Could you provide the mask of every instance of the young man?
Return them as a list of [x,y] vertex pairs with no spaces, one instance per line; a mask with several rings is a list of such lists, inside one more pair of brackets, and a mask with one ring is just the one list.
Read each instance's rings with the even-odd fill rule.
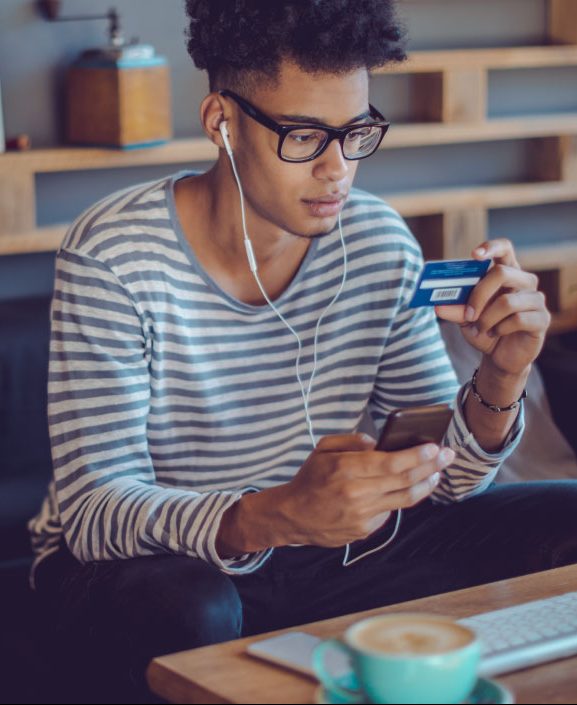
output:
[[[55,476],[43,509],[31,526],[37,557],[35,585],[55,614],[61,647],[82,655],[87,644],[110,674],[142,686],[145,664],[155,655],[310,621],[577,561],[574,516],[577,503],[576,483],[490,487],[502,460],[513,450],[522,431],[522,394],[531,364],[539,353],[550,318],[535,277],[521,270],[509,241],[483,242],[473,256],[493,259],[495,266],[476,288],[467,307],[441,308],[437,313],[458,323],[470,344],[484,353],[473,395],[470,383],[459,390],[439,335],[434,310],[408,308],[423,258],[401,217],[379,199],[351,188],[359,160],[372,155],[386,132],[387,122],[368,102],[368,69],[404,57],[391,4],[380,0],[255,1],[189,0],[189,51],[197,66],[208,69],[211,90],[199,109],[207,137],[221,149],[216,163],[206,174],[185,173],[113,195],[77,219],[59,250],[53,308],[49,412]],[[454,416],[444,443],[384,454],[357,428],[367,410],[379,431],[392,408],[454,402]]]

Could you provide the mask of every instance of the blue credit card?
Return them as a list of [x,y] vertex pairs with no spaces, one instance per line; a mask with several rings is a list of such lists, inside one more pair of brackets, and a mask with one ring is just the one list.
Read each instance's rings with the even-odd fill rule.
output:
[[485,275],[490,267],[492,259],[481,261],[471,259],[467,260],[443,260],[426,262],[420,276],[415,293],[409,305],[410,308],[426,306],[451,305],[461,305],[466,304],[472,291]]

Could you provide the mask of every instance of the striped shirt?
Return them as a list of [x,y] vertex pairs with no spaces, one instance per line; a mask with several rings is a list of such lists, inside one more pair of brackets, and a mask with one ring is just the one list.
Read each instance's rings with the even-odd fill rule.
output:
[[[290,481],[312,451],[295,370],[296,340],[268,305],[249,305],[224,292],[201,267],[178,221],[173,186],[183,173],[114,194],[85,212],[71,227],[58,252],[52,311],[48,411],[54,475],[42,509],[29,525],[37,562],[57,549],[62,537],[79,562],[137,557],[164,552],[200,557],[230,574],[255,571],[270,554],[270,550],[222,560],[214,547],[222,514],[244,494]],[[378,197],[353,189],[341,215],[348,258],[348,274],[341,294],[321,323],[317,346],[318,363],[310,399],[310,413],[316,437],[354,432],[367,410],[379,431],[393,408],[436,403],[454,403],[455,412],[445,440],[456,452],[455,462],[445,470],[432,499],[441,503],[459,501],[483,491],[520,438],[524,421],[520,414],[502,453],[484,453],[467,427],[462,409],[469,387],[459,389],[431,308],[408,309],[422,261],[420,249],[401,217]],[[313,240],[293,280],[274,304],[302,338],[301,373],[306,388],[313,366],[313,340],[317,321],[341,285],[344,261],[337,227],[332,233]]]

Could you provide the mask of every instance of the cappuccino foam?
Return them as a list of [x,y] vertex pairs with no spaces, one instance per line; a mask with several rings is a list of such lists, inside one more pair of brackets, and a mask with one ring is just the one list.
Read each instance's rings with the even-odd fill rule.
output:
[[372,621],[355,632],[351,640],[354,645],[361,649],[379,652],[385,654],[412,655],[420,655],[444,653],[462,648],[471,643],[472,639],[471,633],[465,628],[448,620],[406,616],[395,618],[389,617]]

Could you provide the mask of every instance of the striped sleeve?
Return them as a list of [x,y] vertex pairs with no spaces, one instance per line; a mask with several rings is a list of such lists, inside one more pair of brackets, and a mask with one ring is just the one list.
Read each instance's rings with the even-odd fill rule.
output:
[[470,381],[460,389],[456,402],[454,416],[445,439],[445,444],[454,449],[457,454],[455,461],[442,475],[442,479],[432,497],[433,501],[442,504],[460,501],[481,493],[491,485],[502,464],[518,446],[524,431],[524,412],[522,404],[516,420],[505,442],[502,450],[496,453],[488,453],[481,448],[465,422],[464,406],[470,390]]
[[522,410],[508,436],[502,450],[496,453],[488,453],[481,448],[466,423],[464,407],[469,391],[469,383],[459,389],[457,379],[443,341],[433,307],[408,308],[408,304],[412,297],[423,261],[418,245],[411,243],[405,253],[407,265],[403,282],[399,292],[398,309],[379,366],[378,374],[369,408],[377,429],[381,429],[388,414],[395,408],[447,403],[454,407],[454,414],[443,443],[456,452],[455,462],[442,473],[440,482],[432,497],[433,501],[444,504],[463,500],[482,492],[492,483],[502,463],[517,447],[524,429],[524,418]]
[[157,481],[147,442],[147,421],[151,395],[149,362],[153,353],[148,335],[133,301],[113,272],[103,262],[69,248],[58,252],[52,315],[48,407],[56,499],[66,541],[74,555],[82,562],[135,557],[166,552],[201,558],[228,573],[251,572],[265,561],[271,551],[222,560],[215,549],[216,538],[222,514],[245,493],[254,489],[199,492],[163,486]]

